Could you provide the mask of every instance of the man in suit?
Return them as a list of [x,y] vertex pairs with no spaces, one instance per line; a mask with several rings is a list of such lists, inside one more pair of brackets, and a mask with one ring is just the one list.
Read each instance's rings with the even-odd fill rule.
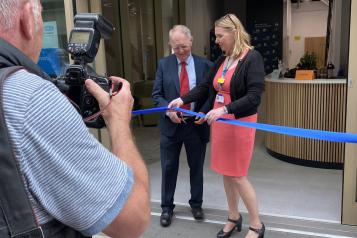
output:
[[[160,219],[161,225],[165,227],[170,225],[172,219],[174,206],[174,196],[176,185],[179,163],[179,157],[182,146],[184,143],[187,156],[188,163],[190,170],[191,199],[189,201],[193,217],[197,220],[204,220],[204,214],[202,208],[203,184],[203,167],[207,142],[209,141],[209,128],[207,124],[186,115],[179,114],[174,111],[168,111],[161,115],[159,124],[160,132],[160,152],[162,172],[161,201],[162,213]],[[157,107],[167,106],[170,101],[178,97],[183,95],[193,88],[203,80],[212,65],[207,59],[191,54],[191,51],[193,39],[190,31],[185,25],[176,25],[169,31],[169,43],[174,53],[159,60],[159,62],[152,94],[153,99]],[[209,110],[207,100],[205,100],[182,106],[186,109],[205,113]]]

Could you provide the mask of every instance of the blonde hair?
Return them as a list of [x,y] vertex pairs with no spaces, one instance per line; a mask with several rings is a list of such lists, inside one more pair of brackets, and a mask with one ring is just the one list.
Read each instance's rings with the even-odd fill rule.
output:
[[238,57],[245,49],[251,49],[253,48],[250,43],[250,37],[249,35],[240,21],[234,14],[227,14],[219,19],[214,23],[215,27],[220,27],[232,32],[233,32],[234,36],[234,47],[232,52],[232,56],[234,57]]

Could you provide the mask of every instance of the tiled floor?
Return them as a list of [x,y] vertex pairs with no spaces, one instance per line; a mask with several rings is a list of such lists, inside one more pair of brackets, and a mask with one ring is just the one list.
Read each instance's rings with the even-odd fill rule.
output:
[[[258,131],[257,135],[254,156],[250,167],[249,178],[256,190],[258,198],[261,213],[271,215],[313,219],[331,221],[339,223],[341,214],[342,184],[342,171],[338,170],[330,170],[304,167],[295,165],[280,161],[272,157],[266,152],[263,139],[264,137],[262,133]],[[152,201],[159,201],[160,197],[161,171],[159,157],[159,130],[155,127],[142,127],[134,130],[138,146],[144,158],[147,162],[151,180],[151,195]],[[227,209],[224,191],[221,176],[215,173],[209,169],[209,149],[208,147],[205,165],[204,178],[204,202],[203,206],[216,209]],[[189,172],[185,154],[183,149],[181,156],[179,175],[175,197],[175,202],[179,204],[186,204],[189,199]],[[246,211],[244,206],[241,202],[240,207],[242,211]]]
[[[293,238],[308,237],[336,237],[334,236],[324,236],[325,227],[332,226],[335,222],[337,227],[333,231],[346,229],[339,227],[341,212],[342,186],[342,171],[311,168],[299,166],[280,161],[270,156],[265,150],[263,133],[257,133],[254,155],[250,168],[249,177],[256,190],[260,207],[260,211],[268,226],[267,237],[281,238],[289,237]],[[161,228],[157,217],[160,213],[159,203],[160,199],[161,172],[159,156],[159,130],[155,127],[141,127],[134,130],[136,141],[150,172],[151,190],[151,199],[154,205],[153,212],[158,215],[153,216],[151,226],[142,237],[213,237],[222,225],[216,221],[224,222],[227,206],[221,177],[209,169],[209,149],[208,147],[204,173],[204,202],[203,206],[213,219],[215,223],[197,223],[180,219],[180,210],[178,216],[170,229]],[[178,209],[188,210],[189,190],[189,172],[184,149],[181,153],[179,175],[175,197],[175,203],[180,205]],[[307,223],[305,219],[310,220],[312,227],[306,229],[313,232],[316,221],[327,222],[326,225],[317,225],[321,228],[320,233],[298,233],[304,231]],[[246,212],[245,206],[241,202],[240,207],[241,211]],[[280,228],[282,224],[289,228],[285,232]],[[95,238],[102,238],[107,237],[99,233]],[[301,220],[302,224],[298,229],[297,223]],[[243,236],[236,234],[232,237]],[[356,237],[352,235],[342,237]],[[295,224],[291,227],[291,221]],[[316,236],[312,234],[321,234]]]

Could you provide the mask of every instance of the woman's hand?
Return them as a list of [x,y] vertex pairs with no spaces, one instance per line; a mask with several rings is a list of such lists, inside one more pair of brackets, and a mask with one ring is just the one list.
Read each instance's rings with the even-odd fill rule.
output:
[[182,105],[184,104],[181,98],[177,98],[173,100],[169,103],[168,107],[170,108],[183,106]]
[[206,114],[205,118],[207,121],[209,125],[210,125],[219,118],[223,115],[226,114],[226,111],[224,106],[221,107],[216,109],[214,109],[210,111]]

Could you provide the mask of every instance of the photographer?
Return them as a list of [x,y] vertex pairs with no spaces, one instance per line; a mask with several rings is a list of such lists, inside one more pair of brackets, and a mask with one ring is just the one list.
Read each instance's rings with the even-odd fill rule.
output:
[[[6,122],[0,128],[8,132],[0,134],[0,138],[4,138],[8,135],[13,157],[16,162],[33,215],[39,229],[41,236],[34,235],[25,237],[77,237],[91,236],[101,231],[112,237],[138,237],[143,233],[149,222],[150,218],[148,173],[133,140],[129,124],[130,124],[133,102],[129,82],[117,77],[110,77],[114,84],[123,83],[122,89],[112,98],[92,80],[86,80],[85,84],[90,93],[96,98],[101,108],[105,108],[102,114],[108,129],[112,145],[112,153],[102,146],[89,132],[77,111],[52,83],[45,79],[49,79],[36,65],[42,45],[43,23],[41,15],[41,5],[39,0],[0,0],[0,77],[4,69],[14,66],[21,66],[25,69],[18,70],[5,79],[0,90],[0,123]],[[21,198],[2,192],[14,182],[0,179],[0,224],[0,237],[24,237],[19,231],[22,227],[16,227],[8,220],[18,215],[17,211],[12,214],[7,214],[10,205]],[[4,174],[10,174],[2,157],[0,161],[0,177]],[[0,154],[2,154],[5,143],[1,143]]]

